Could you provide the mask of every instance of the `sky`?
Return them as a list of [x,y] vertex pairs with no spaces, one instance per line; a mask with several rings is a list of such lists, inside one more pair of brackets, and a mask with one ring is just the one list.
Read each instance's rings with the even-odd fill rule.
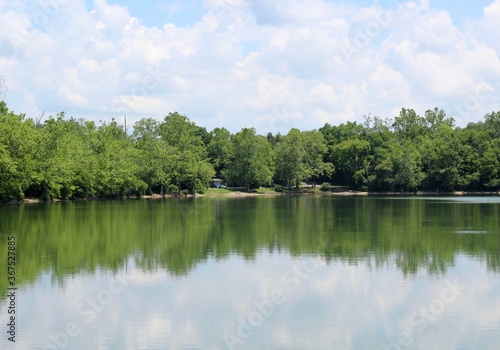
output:
[[422,116],[427,109],[441,108],[461,126],[482,120],[485,114],[500,110],[500,0],[455,1],[439,0],[378,0],[337,1],[323,0],[177,0],[173,1],[77,0],[0,0],[0,86],[0,96],[11,110],[31,118],[45,118],[63,111],[70,117],[109,122],[113,117],[122,123],[125,115],[129,125],[141,119],[150,117],[160,120],[171,112],[177,111],[209,130],[222,126],[235,133],[244,127],[254,127],[259,134],[285,132],[294,127],[303,130],[317,129],[328,123],[335,125],[349,121],[362,122],[365,115],[389,118],[397,116],[401,108],[412,108]]

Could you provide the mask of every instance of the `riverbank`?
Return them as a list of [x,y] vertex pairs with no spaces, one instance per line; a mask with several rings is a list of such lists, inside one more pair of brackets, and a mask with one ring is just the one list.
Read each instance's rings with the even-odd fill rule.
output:
[[368,195],[374,195],[372,196],[383,195],[388,195],[392,196],[403,195],[429,196],[470,196],[493,195],[500,195],[500,191],[490,191],[486,192],[472,191],[459,191],[447,192],[425,191],[419,191],[415,193],[413,192],[368,192]]
[[[263,197],[294,195],[309,195],[332,196],[420,196],[493,196],[500,195],[500,191],[497,192],[493,191],[488,192],[466,191],[442,192],[418,191],[420,192],[376,192],[354,191],[330,192],[313,191],[305,192],[278,192],[271,190],[268,191],[265,190],[257,192],[231,191],[221,192],[209,192],[205,194],[195,194],[196,198],[206,197],[211,198],[223,197],[228,198]],[[99,198],[77,199],[54,199],[50,202],[73,201],[111,200],[124,199],[154,199],[177,198],[193,198],[194,196],[190,194],[181,196],[177,195],[164,195],[154,194],[152,195],[119,197],[115,198]],[[26,198],[22,200],[10,202],[12,204],[19,203],[30,204],[44,202],[39,199],[33,198]]]

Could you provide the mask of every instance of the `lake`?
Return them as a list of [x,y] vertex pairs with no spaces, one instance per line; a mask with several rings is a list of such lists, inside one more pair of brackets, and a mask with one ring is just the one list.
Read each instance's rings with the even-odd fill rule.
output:
[[[0,206],[0,290],[1,349],[461,349],[497,349],[500,339],[500,197],[378,197],[281,196],[273,197],[173,199],[39,203]],[[16,257],[15,346],[8,339],[9,308],[7,262],[9,236],[14,236]]]

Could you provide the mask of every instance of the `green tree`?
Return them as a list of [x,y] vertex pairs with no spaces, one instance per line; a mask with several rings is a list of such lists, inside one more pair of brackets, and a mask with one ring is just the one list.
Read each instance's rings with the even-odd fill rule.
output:
[[234,150],[227,168],[223,173],[224,178],[228,179],[231,184],[245,186],[248,191],[252,188],[258,187],[262,185],[271,183],[274,172],[274,161],[273,152],[270,144],[264,136],[256,135],[254,128],[244,128],[233,136],[231,140]]
[[99,170],[99,163],[98,158],[93,148],[96,137],[97,129],[94,122],[80,119],[79,124],[73,120],[70,121],[73,131],[70,147],[72,148],[71,156],[73,159],[74,176],[71,182],[71,194],[72,198],[92,198],[98,195],[97,190],[97,186]]
[[216,173],[216,177],[221,177],[221,173],[226,167],[231,155],[232,151],[231,134],[227,129],[223,128],[214,128],[210,133],[210,141],[207,147],[207,154],[210,160],[210,163],[214,166]]
[[437,108],[432,109],[434,110],[428,110],[425,112],[425,116],[424,120],[426,129],[431,135],[436,133],[441,125],[446,125],[453,129],[455,123],[454,119],[446,117],[446,113],[444,111]]
[[422,147],[423,165],[424,172],[426,173],[426,187],[432,189],[450,191],[455,190],[460,183],[460,174],[459,170],[460,158],[460,142],[457,136],[456,131],[447,125],[441,125],[438,130],[434,138],[430,138],[426,139]]
[[323,135],[328,146],[331,148],[337,144],[341,143],[341,142],[353,139],[364,139],[366,134],[366,130],[362,125],[355,122],[350,122],[350,121],[345,124],[341,124],[337,126],[333,126],[327,123],[321,128],[319,130]]
[[480,166],[481,182],[485,188],[499,190],[500,188],[500,139],[496,139],[489,142],[488,146],[480,160]]
[[335,170],[333,163],[324,160],[326,155],[327,155],[328,149],[326,142],[322,133],[316,130],[304,131],[303,133],[305,152],[305,156],[304,160],[305,164],[308,169],[305,179],[310,180],[315,180],[319,178],[325,178],[330,179]]
[[141,179],[148,185],[150,194],[157,189],[163,196],[165,188],[170,184],[172,176],[172,155],[174,151],[173,147],[169,145],[166,141],[160,138],[159,129],[159,124],[154,118],[146,118],[139,121],[134,124],[133,136],[135,140],[135,146],[139,151]]
[[79,144],[81,140],[78,133],[79,124],[74,120],[65,121],[65,112],[60,112],[56,118],[50,117],[38,131],[38,141],[39,145],[36,149],[34,156],[36,167],[36,172],[31,186],[29,192],[45,200],[51,200],[57,198],[72,198],[75,188],[73,182],[76,176],[78,161],[79,148],[74,146]]
[[349,122],[335,126],[326,123],[319,131],[300,131],[294,128],[285,136],[268,133],[267,137],[256,135],[255,129],[243,129],[233,136],[225,128],[216,128],[210,133],[177,112],[168,114],[161,123],[151,118],[143,119],[136,123],[131,138],[116,121],[95,123],[84,119],[67,119],[64,111],[43,122],[27,119],[8,110],[4,102],[0,102],[0,201],[10,201],[29,196],[45,199],[111,197],[168,191],[170,193],[188,189],[194,193],[204,191],[214,174],[235,185],[243,185],[248,189],[270,183],[272,179],[290,186],[297,186],[301,180],[328,181],[335,168],[336,174],[335,180],[356,189],[415,191],[419,189],[456,190],[492,190],[500,188],[500,112],[493,112],[484,116],[484,121],[470,123],[463,129],[455,126],[455,121],[438,108],[426,111],[423,118],[413,110],[403,108],[393,120],[367,116],[363,124]]
[[299,182],[307,177],[307,169],[304,162],[306,155],[303,134],[296,128],[290,130],[288,134],[284,136],[283,141],[275,145],[275,160],[276,166],[275,173],[276,180],[289,187],[290,187],[292,183],[298,188]]
[[212,165],[208,162],[206,154],[206,148],[199,127],[187,117],[176,112],[167,115],[159,127],[159,133],[163,141],[174,149],[171,160],[172,168],[172,177],[178,189],[179,195],[183,185],[192,189],[192,194],[196,193],[197,180],[206,186],[211,177],[215,174]]
[[392,126],[397,134],[404,138],[412,140],[416,140],[417,136],[423,136],[426,130],[426,125],[425,118],[420,117],[413,109],[407,109],[403,108],[400,112],[399,115],[394,118],[394,121]]
[[335,166],[341,173],[341,181],[345,184],[357,189],[366,189],[367,184],[369,179],[371,163],[370,154],[370,144],[367,140],[350,139],[341,142],[333,147],[333,162]]
[[38,147],[36,139],[36,131],[33,122],[25,119],[25,115],[17,115],[10,111],[4,102],[0,101],[0,202],[5,202],[23,199],[26,190],[29,186],[34,175],[34,169],[33,152]]
[[132,195],[141,195],[145,193],[147,189],[147,185],[141,178],[141,171],[139,159],[139,151],[134,146],[133,139],[128,137],[121,126],[114,119],[109,123],[103,123],[96,131],[97,142],[96,147],[99,170],[97,189],[99,196],[112,197]]
[[302,132],[294,128],[285,136],[282,142],[276,144],[275,148],[276,166],[276,179],[281,182],[290,187],[293,182],[297,191],[299,186],[299,182],[323,175],[330,176],[333,172],[333,164],[323,162],[323,156],[327,151],[327,147],[323,135],[317,131]]
[[375,166],[376,180],[379,185],[374,187],[377,189],[396,191],[417,191],[426,175],[422,172],[422,163],[420,154],[413,143],[402,144],[395,140],[391,140],[385,147],[377,148],[376,153],[376,157],[377,161]]
[[491,139],[496,139],[500,138],[500,111],[496,112],[493,112],[485,115],[484,120],[484,125],[485,129],[490,135]]

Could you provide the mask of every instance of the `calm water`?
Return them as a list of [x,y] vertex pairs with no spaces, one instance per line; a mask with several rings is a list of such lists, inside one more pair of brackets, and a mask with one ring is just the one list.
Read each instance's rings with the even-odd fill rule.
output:
[[[500,342],[500,197],[365,198],[315,197],[291,197],[230,199],[140,200],[14,205],[0,206],[0,293],[1,349],[392,349],[497,349]],[[15,236],[17,257],[16,346],[7,340],[7,236]]]

